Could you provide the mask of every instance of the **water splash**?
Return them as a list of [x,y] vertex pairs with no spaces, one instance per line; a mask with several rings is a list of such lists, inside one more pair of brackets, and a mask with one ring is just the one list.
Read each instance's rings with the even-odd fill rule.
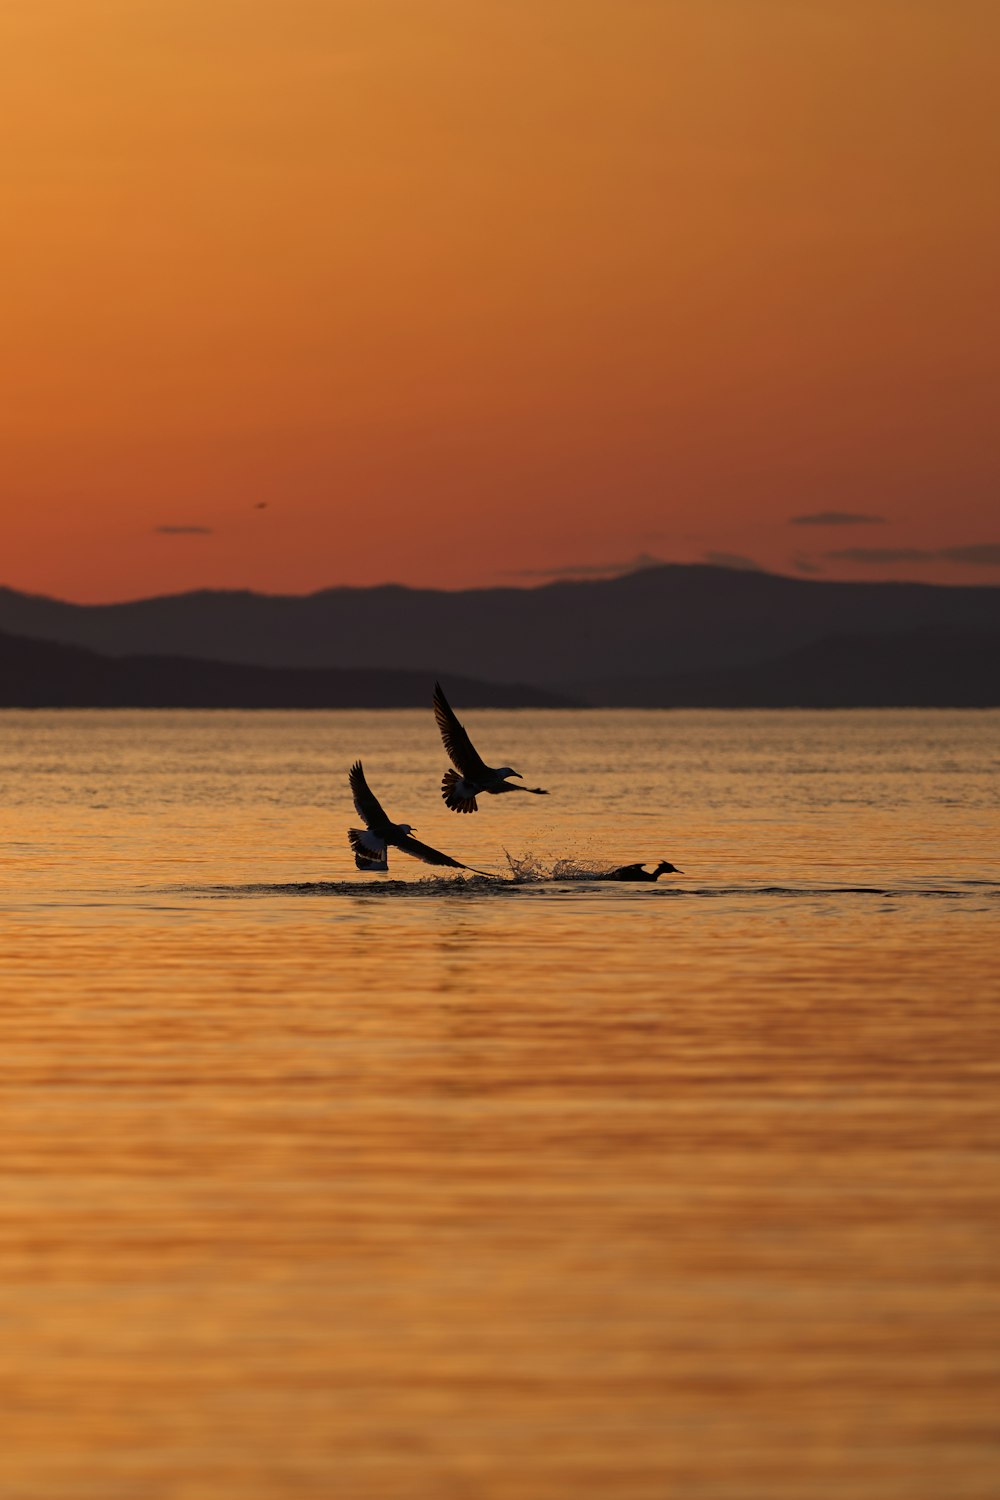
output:
[[605,866],[569,857],[552,861],[546,861],[530,851],[516,856],[504,847],[503,851],[510,873],[510,883],[518,884],[554,881],[584,881],[597,879]]

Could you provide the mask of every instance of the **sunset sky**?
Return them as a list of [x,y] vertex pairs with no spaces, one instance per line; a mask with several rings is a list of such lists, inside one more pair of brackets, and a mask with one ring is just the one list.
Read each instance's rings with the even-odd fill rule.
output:
[[638,559],[742,561],[801,576],[1000,583],[1000,12],[996,0],[82,0],[0,0],[0,83],[5,121],[0,197],[4,313],[0,363],[0,584],[82,600],[110,600],[205,586],[291,591],[389,581],[448,587],[517,584],[628,566]]

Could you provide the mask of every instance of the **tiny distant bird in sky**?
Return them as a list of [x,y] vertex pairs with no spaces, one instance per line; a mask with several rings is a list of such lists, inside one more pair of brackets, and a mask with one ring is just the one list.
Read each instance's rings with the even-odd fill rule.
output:
[[358,869],[370,871],[384,871],[388,869],[388,847],[392,846],[428,864],[468,870],[477,874],[484,874],[411,837],[412,825],[392,823],[368,786],[361,762],[357,761],[350,769],[349,781],[357,813],[366,825],[364,829],[348,828],[348,838]]
[[545,789],[522,787],[510,784],[508,778],[522,775],[509,766],[493,768],[486,765],[473,746],[467,732],[453,712],[439,683],[435,683],[433,702],[435,716],[445,748],[456,770],[446,770],[442,779],[442,796],[450,810],[463,813],[472,813],[478,810],[476,797],[480,794],[496,795],[509,792],[522,792],[538,795],[549,795]]
[[255,504],[255,509],[262,510],[267,508],[267,502],[259,502]]

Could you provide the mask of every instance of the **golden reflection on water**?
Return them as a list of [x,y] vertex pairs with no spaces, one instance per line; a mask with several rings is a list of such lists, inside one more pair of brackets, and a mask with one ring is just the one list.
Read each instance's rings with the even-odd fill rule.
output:
[[[695,875],[645,892],[562,884],[377,895],[217,888],[233,881],[350,880],[336,805],[317,828],[305,750],[301,784],[267,730],[279,811],[270,842],[249,740],[222,769],[220,796],[171,800],[193,768],[186,756],[129,780],[107,747],[115,728],[79,736],[70,750],[44,722],[63,759],[51,791],[10,798],[0,982],[5,1132],[1,1234],[3,1479],[15,1500],[277,1500],[285,1495],[556,1500],[556,1496],[984,1500],[997,1494],[1000,1349],[1000,1030],[995,873],[976,838],[997,828],[980,767],[995,750],[997,724],[950,787],[965,790],[944,843],[939,805],[911,767],[899,807],[860,775],[850,785],[873,809],[862,835],[838,793],[779,822],[774,795],[721,756],[734,835],[723,859],[693,837],[712,830],[713,778],[703,776],[689,805],[624,856],[670,854],[662,837],[679,825]],[[931,833],[889,889],[865,895],[805,881],[810,843],[839,875],[888,869],[910,821]],[[564,850],[581,818],[609,842],[621,812],[581,793],[544,835]],[[777,895],[740,876],[742,840],[763,829]],[[485,846],[502,818],[521,849],[535,832],[528,811],[491,807]],[[623,756],[620,715],[579,748],[580,757]],[[764,754],[781,763],[782,716],[753,716]],[[80,814],[99,751],[109,767],[92,794],[108,807]],[[425,831],[449,829],[431,803]]]

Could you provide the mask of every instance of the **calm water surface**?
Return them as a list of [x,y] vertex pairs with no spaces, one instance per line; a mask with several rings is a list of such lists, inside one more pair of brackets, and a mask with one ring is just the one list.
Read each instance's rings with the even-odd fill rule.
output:
[[[0,1491],[5,1500],[559,1499],[692,1500],[993,1500],[1000,1491],[1000,713],[468,713],[486,759],[511,763],[552,796],[487,799],[476,818],[450,815],[436,793],[444,762],[431,714],[0,713],[0,1036],[4,1103]],[[433,845],[505,878],[444,877],[395,855],[388,877],[357,874],[343,835],[353,816],[345,770],[358,754],[388,811]],[[685,871],[649,887],[600,886],[580,877],[610,865],[663,856]]]

